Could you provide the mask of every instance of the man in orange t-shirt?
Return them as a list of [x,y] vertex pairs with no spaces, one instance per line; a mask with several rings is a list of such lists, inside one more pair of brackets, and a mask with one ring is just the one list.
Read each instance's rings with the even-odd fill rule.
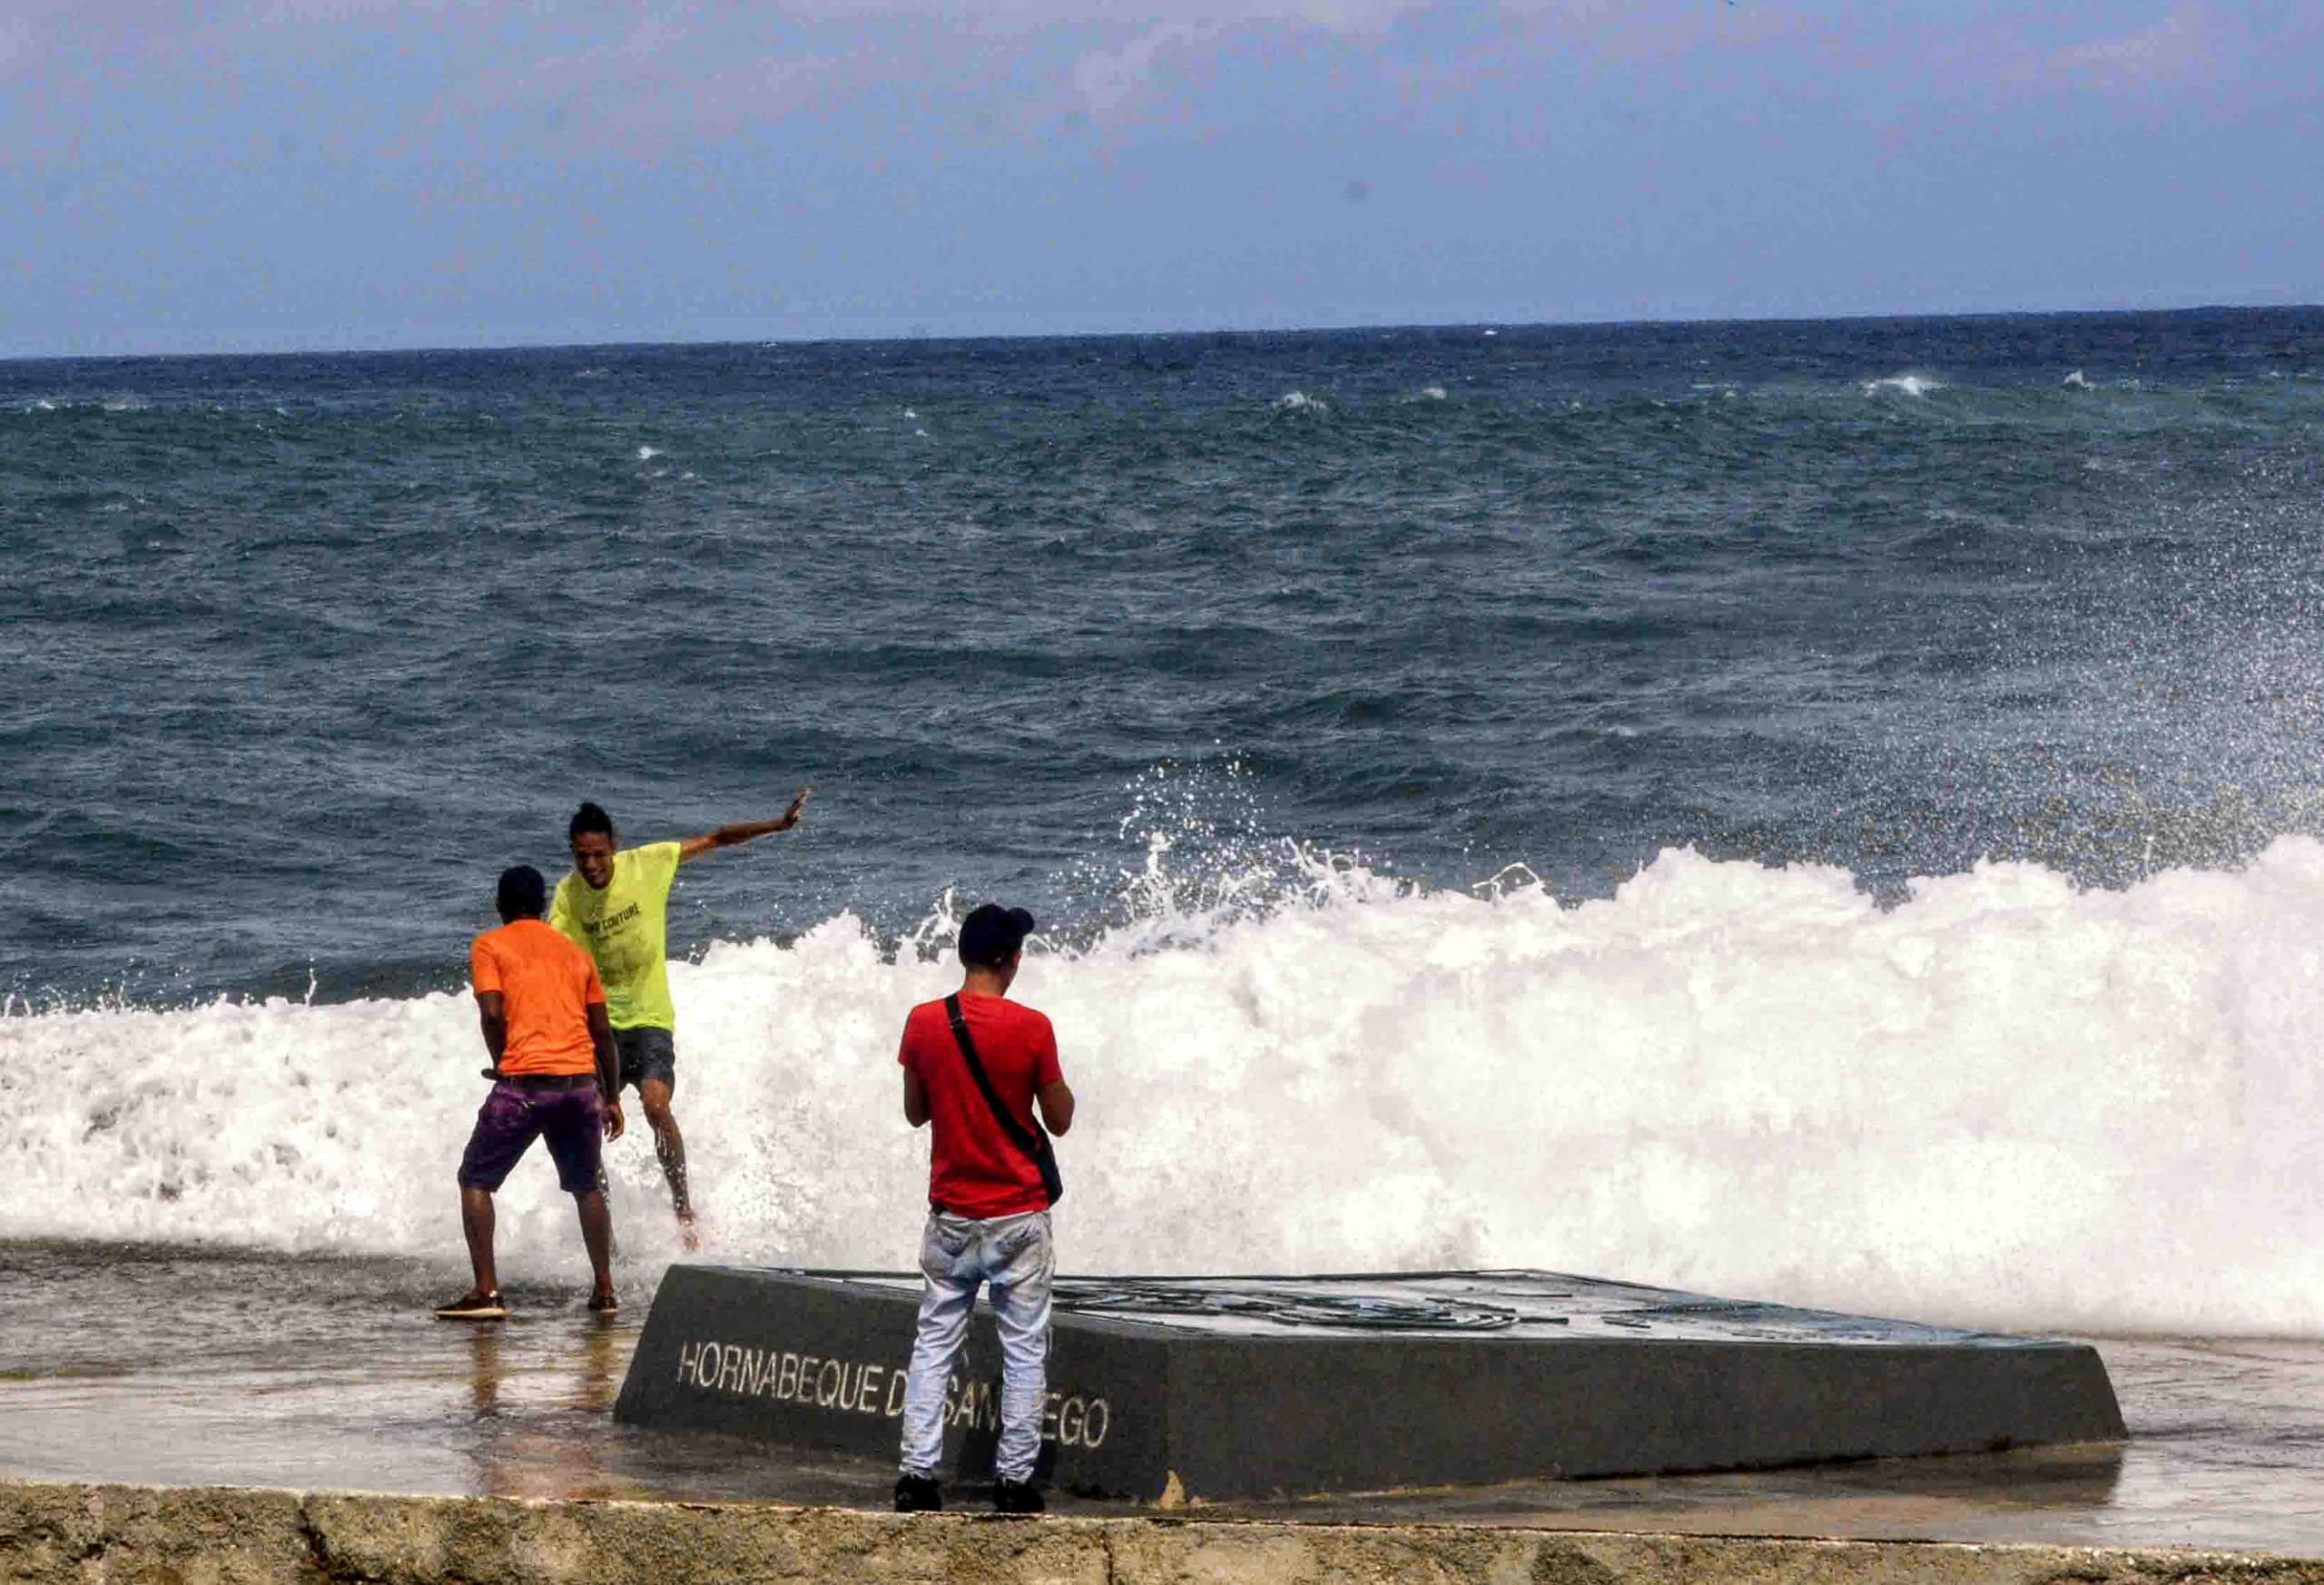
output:
[[445,1319],[491,1320],[506,1317],[494,1260],[494,1194],[537,1137],[545,1138],[564,1190],[574,1195],[596,1284],[588,1308],[605,1314],[618,1308],[610,1272],[611,1224],[601,1176],[600,1138],[618,1138],[625,1125],[615,1086],[618,1060],[599,977],[588,954],[543,920],[548,893],[538,871],[519,864],[499,877],[497,901],[503,926],[477,936],[471,949],[472,981],[496,1083],[480,1110],[458,1170],[464,1229],[475,1275],[470,1292],[435,1312]]

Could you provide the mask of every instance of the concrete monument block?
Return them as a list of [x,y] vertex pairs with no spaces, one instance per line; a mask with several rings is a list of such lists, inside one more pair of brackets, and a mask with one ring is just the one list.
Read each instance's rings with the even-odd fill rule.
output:
[[[2102,1363],[2090,1346],[1709,1298],[1600,1280],[1528,1271],[1302,1277],[1059,1278],[1044,1423],[1042,1472],[1068,1491],[1156,1499],[1175,1477],[1185,1494],[1216,1498],[1566,1477],[1706,1471],[2122,1438],[2125,1429]],[[916,1315],[918,1279],[889,1274],[678,1265],[664,1278],[615,1413],[630,1424],[734,1432],[783,1442],[893,1458]],[[947,1475],[988,1479],[1000,1422],[999,1350],[989,1315],[980,1310],[948,1392]]]

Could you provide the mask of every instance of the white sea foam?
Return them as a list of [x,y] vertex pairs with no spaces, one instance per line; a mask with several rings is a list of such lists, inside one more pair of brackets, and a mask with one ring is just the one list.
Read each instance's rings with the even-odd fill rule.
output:
[[1293,390],[1277,399],[1273,405],[1277,410],[1294,412],[1328,412],[1330,408],[1326,401],[1298,390]]
[[1448,399],[1448,393],[1445,388],[1438,385],[1431,385],[1423,388],[1418,394],[1420,399],[1431,401],[1443,401]]
[[2083,370],[2077,369],[2066,375],[2062,382],[2063,388],[2077,389],[2091,389],[2093,386]]
[[636,448],[635,457],[640,462],[648,461],[664,455],[663,451],[649,445],[641,445]]
[[[1917,883],[1913,900],[1884,913],[1835,869],[1772,870],[1668,852],[1611,899],[1563,909],[1521,874],[1493,896],[1412,892],[1356,867],[1305,865],[1305,900],[1233,919],[1162,914],[1029,963],[1018,993],[1055,1018],[1083,1117],[1061,1148],[1071,1192],[1058,1214],[1064,1258],[1078,1270],[1297,1270],[1529,1265],[1961,1324],[2119,1331],[2324,1335],[2324,843],[2285,837],[2240,873],[2169,871],[2124,891],[2079,891],[2053,871],[2007,864]],[[458,1254],[451,1174],[481,1088],[473,1009],[463,997],[40,1012],[0,1016],[0,1237],[209,1239],[264,1247]],[[839,916],[793,943],[725,944],[671,974],[681,1014],[679,1105],[701,1194],[727,1259],[892,1266],[910,1257],[926,1147],[899,1118],[893,1048],[904,1009],[957,982],[945,961],[884,958],[855,920]],[[511,1271],[578,1272],[577,1239],[545,1160],[527,1160],[502,1196],[501,1244]],[[674,1253],[652,1153],[635,1119],[611,1155],[626,1257],[648,1276]]]
[[1932,378],[1917,374],[1907,373],[1866,380],[1861,388],[1866,396],[1894,394],[1915,398],[1925,397],[1931,391],[1943,389],[1942,382]]

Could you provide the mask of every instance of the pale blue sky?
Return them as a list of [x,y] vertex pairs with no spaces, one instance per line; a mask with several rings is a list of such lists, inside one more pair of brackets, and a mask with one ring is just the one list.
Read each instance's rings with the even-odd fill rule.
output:
[[0,0],[0,355],[120,352],[1897,312],[2324,301],[2324,7],[2312,1],[1848,5],[1802,0],[809,0],[743,5],[351,0]]

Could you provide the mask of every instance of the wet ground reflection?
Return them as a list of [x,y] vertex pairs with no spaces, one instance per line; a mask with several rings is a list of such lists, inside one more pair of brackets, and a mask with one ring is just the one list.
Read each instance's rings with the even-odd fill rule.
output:
[[[419,1263],[281,1258],[82,1246],[0,1245],[0,1477],[512,1495],[753,1500],[883,1506],[892,1472],[885,1462],[773,1448],[724,1436],[638,1432],[609,1418],[650,1295],[625,1292],[624,1314],[606,1321],[584,1310],[582,1288],[512,1286],[512,1320],[481,1328],[434,1322],[428,1305],[458,1286],[458,1271]],[[1557,1482],[1225,1505],[1214,1511],[1304,1520],[1421,1520],[1603,1529],[2324,1550],[2324,1345],[2298,1342],[2100,1340],[2134,1437],[2124,1446],[2041,1449],[1751,1473]],[[1131,1511],[1061,1498],[1060,1510]]]

